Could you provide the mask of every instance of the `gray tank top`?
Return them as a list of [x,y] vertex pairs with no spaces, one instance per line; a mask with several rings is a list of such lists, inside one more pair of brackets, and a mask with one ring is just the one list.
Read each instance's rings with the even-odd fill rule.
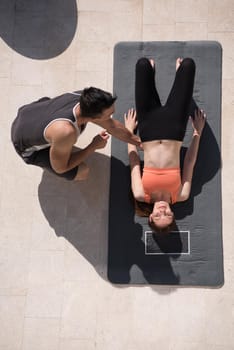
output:
[[81,91],[70,93],[66,93],[54,98],[48,98],[46,97],[32,103],[26,105],[20,108],[16,118],[12,125],[11,135],[12,141],[19,152],[31,152],[51,146],[45,136],[45,132],[47,127],[57,120],[66,120],[73,124],[77,131],[77,137],[79,136],[80,132],[76,122],[75,113],[75,108],[80,100]]

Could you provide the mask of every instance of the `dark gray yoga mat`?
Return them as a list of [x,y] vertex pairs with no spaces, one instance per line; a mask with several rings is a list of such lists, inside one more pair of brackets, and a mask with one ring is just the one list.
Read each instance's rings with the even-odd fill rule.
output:
[[[123,115],[130,107],[134,107],[135,62],[142,56],[155,59],[156,63],[156,85],[163,104],[166,100],[175,76],[175,63],[177,57],[192,57],[196,63],[196,73],[193,99],[198,107],[206,111],[208,121],[203,132],[197,162],[194,173],[191,196],[188,201],[174,205],[177,226],[176,231],[166,236],[153,235],[147,223],[147,219],[135,215],[130,194],[130,172],[126,144],[112,138],[111,159],[111,169],[109,211],[108,272],[108,278],[112,283],[125,284],[155,284],[205,286],[221,286],[223,282],[222,214],[221,201],[221,170],[220,149],[221,127],[221,85],[222,63],[222,49],[217,42],[209,41],[193,41],[189,42],[123,42],[116,45],[114,53],[114,92],[117,96],[115,118],[123,122]],[[191,138],[192,129],[189,123],[182,149],[182,158]]]

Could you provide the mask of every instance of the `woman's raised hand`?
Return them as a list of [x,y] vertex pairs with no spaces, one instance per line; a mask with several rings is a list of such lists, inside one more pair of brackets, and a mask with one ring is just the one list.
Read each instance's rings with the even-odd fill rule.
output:
[[203,129],[205,125],[206,119],[206,115],[203,110],[197,109],[195,110],[194,119],[191,118],[192,124],[194,131],[194,135],[196,135],[201,136]]
[[124,114],[125,127],[131,132],[133,133],[137,126],[137,122],[136,111],[132,108],[130,109],[129,109],[127,113]]

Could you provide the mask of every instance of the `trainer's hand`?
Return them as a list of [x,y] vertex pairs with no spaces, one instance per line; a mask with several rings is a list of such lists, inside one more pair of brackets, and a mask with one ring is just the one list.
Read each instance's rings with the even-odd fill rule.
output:
[[92,145],[94,148],[95,149],[100,149],[105,147],[110,136],[109,135],[106,130],[103,130],[102,132],[94,137],[92,141]]
[[129,131],[133,133],[136,128],[138,123],[137,124],[137,120],[136,111],[132,108],[128,110],[128,113],[125,113],[124,116],[125,126]]
[[193,120],[190,116],[192,122],[192,126],[194,130],[194,135],[196,135],[201,136],[203,129],[205,125],[206,119],[206,115],[203,110],[197,109],[196,108],[194,118]]

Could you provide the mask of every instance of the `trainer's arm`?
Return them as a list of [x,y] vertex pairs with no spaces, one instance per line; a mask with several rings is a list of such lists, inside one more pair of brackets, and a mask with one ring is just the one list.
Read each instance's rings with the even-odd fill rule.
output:
[[193,128],[194,130],[193,135],[190,146],[189,147],[186,153],[184,161],[182,180],[182,187],[181,192],[179,196],[178,201],[184,201],[188,199],[191,191],[191,187],[194,168],[197,158],[199,148],[200,140],[205,123],[205,115],[202,111],[198,110],[195,112],[195,116],[194,121],[192,121]]
[[141,142],[139,137],[135,135],[131,132],[120,122],[114,119],[110,118],[110,119],[103,121],[95,119],[95,124],[96,124],[102,127],[107,130],[108,133],[122,141],[138,146],[140,146]]
[[68,171],[79,165],[89,156],[94,153],[96,149],[105,147],[107,140],[109,137],[105,131],[100,134],[95,136],[90,144],[86,147],[84,149],[73,152],[73,146],[76,141],[76,134],[73,132],[67,133],[67,135],[64,135],[64,131],[62,137],[57,136],[52,140],[50,150],[50,160],[52,168],[58,173],[63,173]]

